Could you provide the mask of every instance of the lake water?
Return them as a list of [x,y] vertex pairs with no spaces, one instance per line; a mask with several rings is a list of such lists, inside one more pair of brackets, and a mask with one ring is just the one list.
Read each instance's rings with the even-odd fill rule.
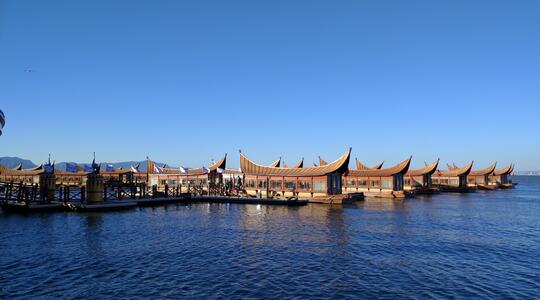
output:
[[344,298],[375,297],[391,299],[402,298],[537,298],[540,291],[540,177],[516,177],[517,189],[467,194],[443,194],[401,201],[383,200],[368,200],[349,206],[310,205],[297,208],[249,205],[198,204],[139,209],[126,212],[95,214],[58,213],[23,216],[0,214],[0,298],[154,298]]

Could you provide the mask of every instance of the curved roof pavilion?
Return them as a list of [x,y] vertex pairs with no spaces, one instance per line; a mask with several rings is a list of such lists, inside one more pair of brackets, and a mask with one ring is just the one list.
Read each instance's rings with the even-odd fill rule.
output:
[[[223,158],[213,164],[206,169],[202,167],[198,168],[195,168],[187,169],[185,173],[183,172],[178,168],[179,169],[173,168],[162,168],[164,172],[163,173],[163,174],[192,176],[203,175],[212,172],[216,171],[218,168],[224,170],[226,169],[226,164],[227,154],[225,154]],[[153,165],[151,169],[149,165],[148,170],[153,171]]]
[[419,169],[409,170],[407,171],[406,175],[411,176],[417,176],[430,175],[434,173],[437,169],[440,159],[438,159],[438,160],[424,167]]
[[447,177],[466,176],[470,173],[474,162],[473,160],[471,163],[463,167],[455,169],[449,170],[438,170],[434,172],[435,175],[440,176]]
[[495,170],[497,163],[495,163],[482,170],[478,170],[472,171],[469,173],[469,175],[474,176],[484,176],[492,174]]
[[392,167],[384,169],[371,169],[353,170],[349,170],[348,176],[367,177],[387,177],[399,174],[404,174],[408,171],[412,157],[412,156],[400,163]]
[[349,159],[350,159],[351,148],[335,161],[322,166],[318,166],[298,168],[286,168],[267,166],[260,165],[253,162],[242,153],[240,153],[240,165],[242,172],[248,175],[277,176],[288,176],[299,177],[304,176],[308,177],[313,176],[323,176],[331,173],[344,172],[348,170]]
[[303,168],[304,162],[304,158],[302,158],[299,162],[292,166],[292,168]]
[[14,176],[32,176],[39,175],[46,172],[45,171],[43,165],[40,165],[36,167],[27,169],[22,169],[22,166],[18,165],[14,168],[9,169],[5,167],[6,166],[0,164],[0,173],[1,175]]
[[371,168],[363,164],[356,158],[355,161],[357,171],[358,170],[362,170],[377,169],[381,169],[384,163],[384,161],[372,167]]
[[514,165],[512,164],[511,164],[510,165],[504,168],[497,170],[492,173],[492,175],[498,176],[511,174],[512,173],[514,169]]
[[281,156],[280,158],[271,164],[270,163],[270,167],[280,167],[281,165]]

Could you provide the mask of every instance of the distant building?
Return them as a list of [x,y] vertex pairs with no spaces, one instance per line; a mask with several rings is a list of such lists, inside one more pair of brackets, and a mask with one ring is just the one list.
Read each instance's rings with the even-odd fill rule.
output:
[[508,187],[513,187],[513,184],[510,178],[509,178],[512,173],[514,170],[514,165],[512,164],[508,166],[499,170],[494,171],[493,173],[489,175],[489,184],[492,185],[498,186],[503,188]]
[[148,186],[156,186],[159,190],[163,190],[165,186],[172,187],[179,187],[182,192],[187,192],[191,189],[198,189],[198,192],[208,191],[212,188],[217,186],[223,182],[223,174],[226,168],[226,162],[227,156],[226,153],[224,157],[207,168],[206,167],[194,168],[171,168],[164,166],[161,167],[156,165],[153,161],[147,159],[147,166]]
[[244,154],[240,153],[240,169],[244,176],[244,189],[248,195],[262,197],[275,197],[307,199],[314,202],[340,202],[343,200],[342,189],[342,175],[347,172],[350,157],[351,149],[348,151],[335,161],[321,166],[303,167],[303,161],[294,168],[289,168],[259,165],[247,158]]
[[433,186],[437,187],[442,191],[446,191],[465,192],[469,191],[467,184],[467,177],[471,171],[473,165],[473,161],[465,167],[459,168],[454,168],[454,166],[448,170],[438,170],[433,173],[431,177]]
[[437,161],[427,165],[421,169],[410,170],[406,173],[404,178],[405,190],[408,190],[420,192],[427,192],[431,191],[432,187],[432,174],[436,172],[439,162],[439,158]]
[[[379,197],[402,198],[406,196],[404,189],[404,175],[408,171],[412,157],[411,157],[392,167],[384,169],[368,168],[357,162],[357,170],[350,170],[345,174],[344,179],[345,183],[344,187],[347,193],[363,192],[366,197]],[[377,167],[382,166],[380,163]]]
[[478,170],[472,171],[469,173],[467,181],[468,181],[468,186],[475,187],[484,187],[488,186],[489,182],[489,176],[494,172],[496,167],[496,162],[488,167],[482,170]]

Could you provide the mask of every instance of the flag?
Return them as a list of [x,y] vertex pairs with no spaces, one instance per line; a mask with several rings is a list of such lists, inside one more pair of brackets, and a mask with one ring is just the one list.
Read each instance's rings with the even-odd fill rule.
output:
[[93,167],[85,164],[84,167],[84,172],[91,173],[94,171]]
[[224,171],[225,170],[221,168],[217,168],[216,171],[218,173],[222,174]]
[[69,172],[76,173],[78,171],[78,167],[76,163],[67,163],[66,166],[66,171]]
[[131,172],[136,173],[140,172],[138,171],[140,170],[138,170],[133,166],[131,166]]
[[160,167],[154,164],[154,173],[160,174],[164,173],[163,168]]
[[114,172],[115,170],[113,165],[111,164],[107,164],[106,167],[106,172]]

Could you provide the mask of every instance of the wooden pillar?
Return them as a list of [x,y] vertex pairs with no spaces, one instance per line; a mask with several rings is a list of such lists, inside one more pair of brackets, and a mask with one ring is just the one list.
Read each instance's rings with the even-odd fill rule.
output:
[[98,174],[89,174],[87,177],[86,185],[87,197],[87,202],[92,203],[98,203],[103,201],[104,197],[103,196],[103,192],[105,191],[104,180],[103,182],[103,177]]

